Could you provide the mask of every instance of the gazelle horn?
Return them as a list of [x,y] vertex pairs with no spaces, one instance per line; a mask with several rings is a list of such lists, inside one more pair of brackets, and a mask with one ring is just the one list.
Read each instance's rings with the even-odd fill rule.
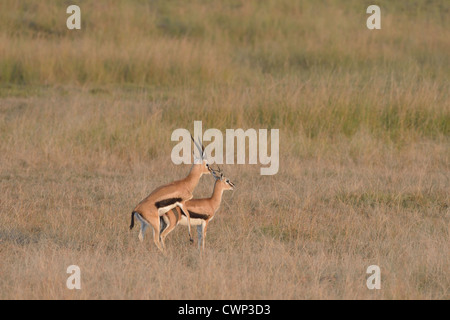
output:
[[[200,140],[201,139],[197,139],[200,141],[198,142],[196,142],[193,137],[191,133],[191,138],[195,145],[199,151],[203,160],[204,156],[204,151],[205,149],[203,145]],[[201,147],[200,145],[201,143]]]

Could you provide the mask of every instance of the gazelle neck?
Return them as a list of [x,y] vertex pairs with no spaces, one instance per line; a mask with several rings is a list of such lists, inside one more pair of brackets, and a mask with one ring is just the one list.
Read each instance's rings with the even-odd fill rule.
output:
[[221,202],[224,189],[221,183],[220,184],[218,179],[215,183],[213,193],[211,197],[211,200],[214,208],[216,211],[219,207]]
[[192,192],[196,187],[197,186],[202,175],[201,164],[194,164],[191,168],[189,175],[185,178],[186,182],[187,182],[189,191]]

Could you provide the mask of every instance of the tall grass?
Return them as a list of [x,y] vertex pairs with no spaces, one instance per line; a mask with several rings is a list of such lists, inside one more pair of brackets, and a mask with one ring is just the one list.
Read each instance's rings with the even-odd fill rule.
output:
[[[325,77],[336,70],[357,71],[365,75],[393,73],[402,78],[406,76],[405,70],[415,71],[417,77],[444,79],[449,76],[448,37],[449,22],[444,16],[450,10],[445,1],[426,2],[421,1],[405,4],[381,2],[383,27],[382,31],[369,31],[365,26],[365,6],[359,1],[349,1],[344,5],[336,1],[325,1],[320,3],[293,1],[243,1],[215,2],[193,1],[188,2],[168,1],[85,1],[80,4],[82,11],[82,31],[73,31],[66,28],[66,2],[50,1],[40,4],[33,1],[18,2],[5,0],[0,18],[2,58],[1,82],[30,83],[127,83],[168,85],[189,84],[194,80],[239,81],[268,74],[282,76],[287,72],[305,78],[317,73]],[[235,74],[229,79],[226,69]]]
[[[445,1],[428,2],[418,1],[406,5],[381,2],[383,30],[369,31],[365,26],[365,7],[355,0],[344,5],[338,2],[245,1],[217,2],[192,1],[188,4],[162,1],[145,2],[141,1],[82,2],[82,31],[68,30],[65,25],[65,2],[52,1],[41,4],[31,1],[5,1],[0,20],[0,85],[78,85],[94,87],[109,85],[136,85],[147,90],[158,88],[156,94],[170,94],[179,101],[169,104],[183,114],[182,118],[168,116],[169,112],[164,112],[164,118],[171,124],[182,125],[183,119],[215,119],[217,111],[224,114],[228,125],[270,126],[303,131],[309,136],[342,134],[350,136],[362,128],[370,130],[373,134],[398,140],[410,136],[436,137],[449,134],[448,80],[450,72],[448,19],[443,18],[449,9]],[[196,96],[181,102],[177,92]],[[244,115],[235,115],[235,108],[244,108]],[[189,108],[179,108],[187,103]]]
[[[0,19],[0,298],[56,298],[75,299],[98,298],[204,298],[208,299],[279,298],[449,299],[449,224],[450,28],[448,1],[377,1],[381,8],[382,30],[367,30],[365,9],[372,1],[256,1],[61,1],[1,0]],[[141,245],[135,232],[128,231],[130,209],[155,187],[186,175],[188,166],[174,166],[169,160],[172,130],[182,127],[193,131],[193,120],[202,120],[204,128],[280,128],[280,172],[273,177],[260,176],[256,165],[224,166],[226,173],[239,186],[235,192],[226,194],[221,208],[208,230],[207,251],[203,258],[187,242],[186,230],[179,226],[167,239],[168,256],[160,256],[149,238]],[[72,292],[65,288],[66,268],[75,263],[82,269],[82,291]],[[367,266],[378,263],[382,271],[382,290],[370,292],[365,285]],[[82,14],[82,30],[66,29],[66,6],[79,3]],[[210,196],[212,179],[205,177],[195,191],[195,197]],[[177,281],[168,281],[167,274],[173,275]]]

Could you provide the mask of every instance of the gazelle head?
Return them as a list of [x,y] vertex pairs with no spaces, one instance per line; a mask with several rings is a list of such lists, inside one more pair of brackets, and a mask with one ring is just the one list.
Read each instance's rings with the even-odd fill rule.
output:
[[194,139],[192,135],[191,134],[191,138],[200,154],[200,157],[196,156],[196,154],[194,151],[194,165],[200,166],[200,173],[203,174],[209,174],[214,171],[213,170],[209,164],[207,159],[206,157],[205,148],[201,142],[199,138],[197,143]]
[[219,170],[211,170],[212,174],[216,180],[216,183],[220,184],[224,191],[225,190],[234,190],[235,186],[236,185],[232,182],[226,177],[224,175],[219,166],[218,169]]

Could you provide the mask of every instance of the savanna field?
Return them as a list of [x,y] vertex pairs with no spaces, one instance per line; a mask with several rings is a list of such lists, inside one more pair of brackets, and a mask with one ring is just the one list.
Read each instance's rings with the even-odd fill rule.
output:
[[[2,0],[0,6],[0,299],[450,299],[450,4],[447,0],[376,1],[381,9],[381,30],[368,30],[366,9],[373,1],[256,1],[92,1],[60,1]],[[170,157],[172,148],[171,133],[179,127],[193,132],[194,120],[202,120],[204,129],[280,129],[280,167],[276,176],[260,176],[260,165],[221,165],[222,169],[238,188],[224,192],[221,207],[209,226],[205,252],[201,256],[196,245],[189,245],[187,227],[179,226],[166,238],[167,255],[158,252],[149,230],[143,244],[138,239],[138,228],[129,231],[131,210],[156,187],[187,176],[191,166],[173,164]],[[68,30],[66,8],[73,3],[81,6],[81,30]],[[82,290],[67,290],[67,266],[80,266]],[[366,268],[377,264],[381,270],[381,290],[368,290]],[[215,179],[205,175],[194,192],[195,198],[210,197]]]

